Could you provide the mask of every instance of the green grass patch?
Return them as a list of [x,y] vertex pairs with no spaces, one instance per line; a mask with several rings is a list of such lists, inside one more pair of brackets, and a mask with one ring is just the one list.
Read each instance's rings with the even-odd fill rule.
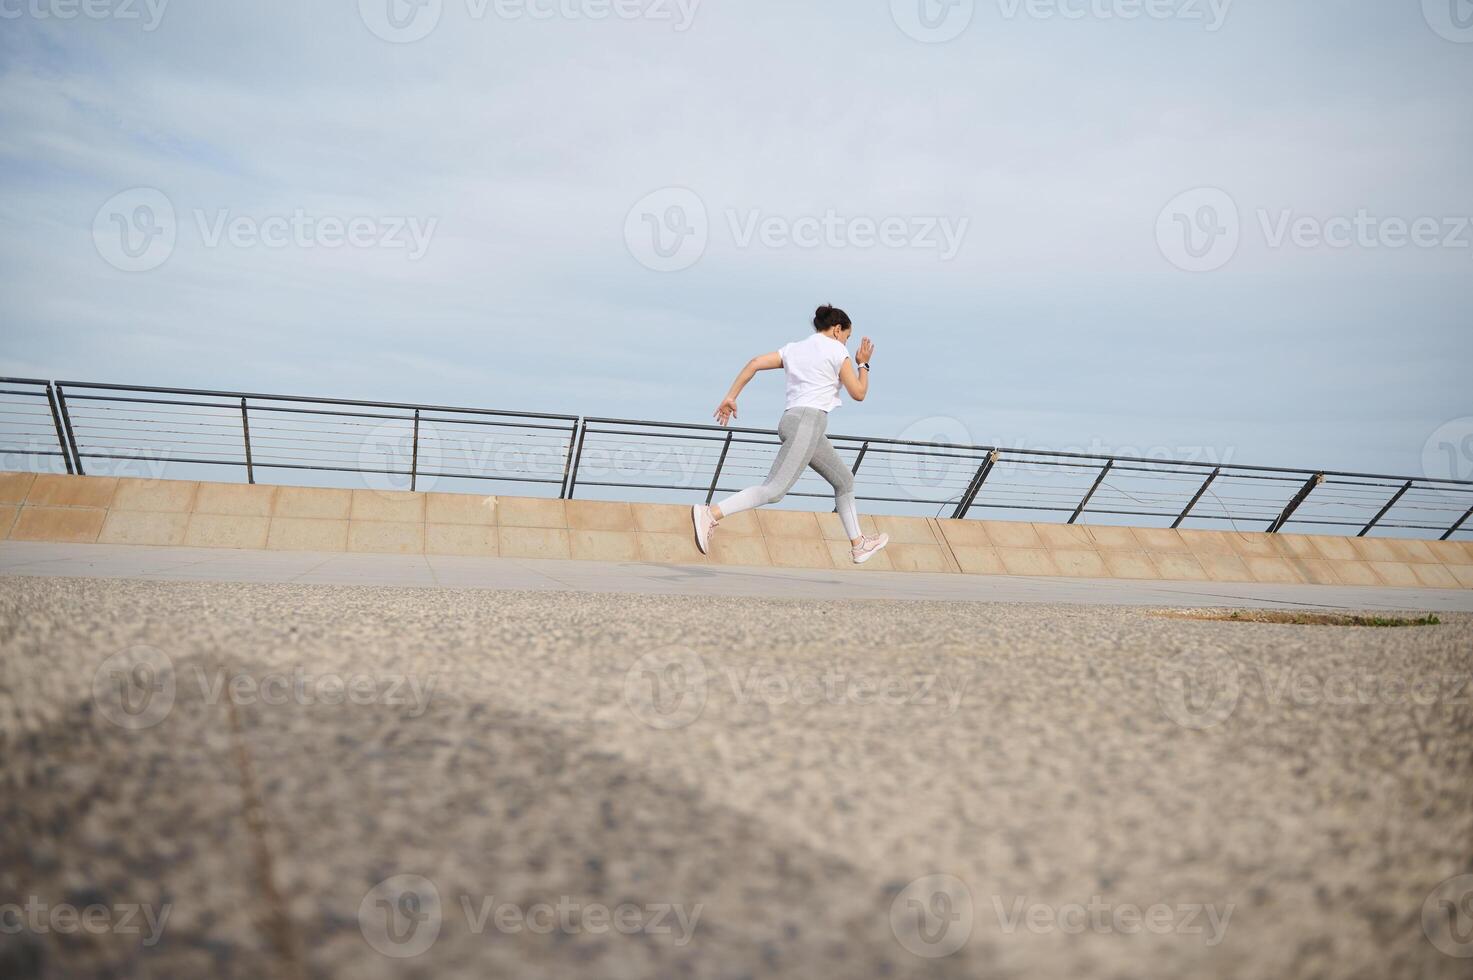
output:
[[1260,623],[1295,625],[1391,628],[1441,625],[1441,620],[1434,614],[1412,617],[1314,613],[1310,612],[1250,609],[1246,610],[1214,611],[1210,610],[1170,613],[1165,614],[1173,618],[1213,621]]

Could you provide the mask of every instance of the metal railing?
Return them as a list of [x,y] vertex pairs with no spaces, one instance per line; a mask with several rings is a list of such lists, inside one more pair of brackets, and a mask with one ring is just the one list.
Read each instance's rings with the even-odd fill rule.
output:
[[[237,470],[251,484],[272,471],[357,475],[359,484],[381,489],[419,490],[497,483],[571,499],[578,491],[620,490],[703,501],[762,481],[779,441],[776,430],[300,396],[0,377],[0,454],[27,457],[29,467],[84,474],[95,468],[145,467],[139,475],[162,477],[166,469]],[[1269,531],[1316,528],[1365,536],[1374,530],[1426,533],[1445,539],[1473,529],[1473,481],[1374,474],[829,435],[855,475],[856,499],[873,504],[899,505],[949,517],[1010,516],[1075,524],[1084,519],[1175,527],[1189,525]],[[829,498],[828,486],[809,473],[791,492],[798,498]]]

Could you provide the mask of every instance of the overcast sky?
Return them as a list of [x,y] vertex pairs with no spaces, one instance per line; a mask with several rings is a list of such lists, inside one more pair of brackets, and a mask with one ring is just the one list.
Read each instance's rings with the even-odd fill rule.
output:
[[[820,301],[842,305],[877,346],[871,400],[837,410],[833,431],[1021,446],[1158,452],[1242,462],[1420,473],[1434,431],[1473,434],[1473,178],[1473,6],[1466,0],[1307,2],[1288,0],[647,0],[171,0],[0,0],[0,171],[4,197],[0,296],[5,374],[704,421],[745,359],[803,336]],[[782,383],[762,377],[742,400],[742,423],[775,426]]]

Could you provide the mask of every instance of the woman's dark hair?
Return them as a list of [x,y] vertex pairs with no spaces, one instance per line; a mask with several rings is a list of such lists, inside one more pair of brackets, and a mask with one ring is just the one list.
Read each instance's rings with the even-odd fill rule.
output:
[[824,304],[818,308],[814,317],[813,324],[816,331],[823,331],[837,325],[847,327],[853,326],[849,317],[843,310]]

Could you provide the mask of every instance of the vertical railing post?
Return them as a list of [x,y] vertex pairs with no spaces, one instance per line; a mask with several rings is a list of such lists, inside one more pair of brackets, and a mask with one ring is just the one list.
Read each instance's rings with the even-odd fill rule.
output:
[[64,429],[75,462],[77,475],[85,475],[85,471],[65,399],[64,391],[61,385],[57,384],[55,389]]
[[866,455],[870,445],[869,440],[863,442],[861,447],[851,468],[851,475],[856,475]]
[[1172,529],[1178,528],[1187,517],[1221,472],[1221,467],[1215,467],[1202,484],[1179,515],[1171,525]]
[[46,386],[46,394],[48,405],[65,465],[67,474],[74,474],[74,469],[72,460],[53,392],[52,385],[48,382]]
[[724,441],[706,496],[706,504],[710,505],[716,492],[720,475],[732,443],[734,433],[728,432]]
[[1413,480],[1407,480],[1403,485],[1364,527],[1357,536],[1365,537],[1411,488],[1413,484]]
[[417,463],[420,425],[420,410],[415,408],[413,425],[410,492],[415,491],[417,486]]
[[559,495],[559,500],[568,497],[568,483],[573,464],[575,448],[579,438],[579,429],[583,421],[581,417],[574,420],[570,433],[570,437],[565,456],[564,473]]
[[576,480],[587,431],[587,420],[580,418],[577,428],[577,446],[569,469],[566,490],[565,499],[572,499],[575,491]]
[[953,514],[953,519],[963,519],[971,508],[983,485],[989,476],[1000,456],[999,450],[991,449],[985,459],[971,479]]
[[240,405],[243,429],[246,468],[249,484],[254,484],[253,459],[250,440],[249,425],[246,400],[243,396],[240,400]]
[[1463,526],[1473,515],[1473,507],[1470,507],[1444,534],[1440,536],[1439,540],[1447,540]]
[[1324,474],[1314,474],[1307,480],[1276,519],[1269,526],[1266,530],[1269,534],[1277,533],[1286,525],[1294,513],[1315,487],[1323,483],[1325,479]]
[[1067,523],[1073,525],[1081,515],[1108,473],[1112,469],[1114,460],[1110,459],[1106,463],[1089,490],[1075,510]]

